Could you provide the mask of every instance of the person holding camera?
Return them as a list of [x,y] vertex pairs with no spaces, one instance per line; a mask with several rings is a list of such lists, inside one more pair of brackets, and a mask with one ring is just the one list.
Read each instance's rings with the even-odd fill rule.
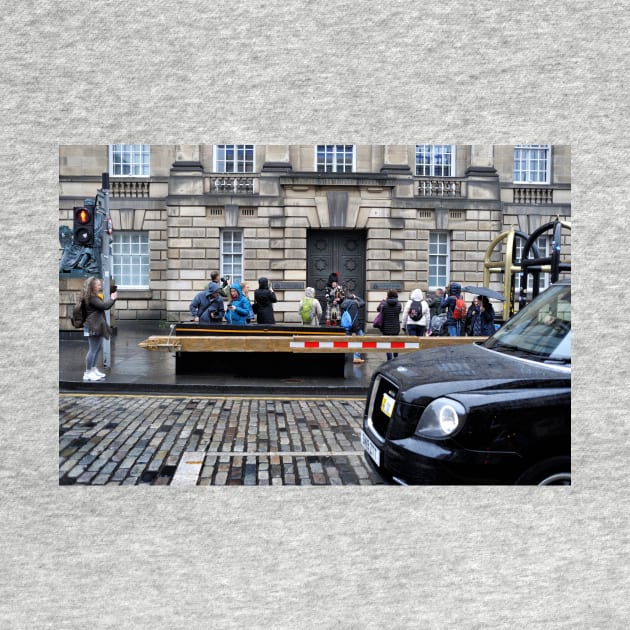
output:
[[193,299],[189,307],[189,310],[196,323],[203,323],[207,324],[218,323],[222,323],[225,314],[225,310],[223,300],[219,293],[221,287],[216,282],[210,281],[205,291],[199,292]]
[[101,279],[94,277],[88,277],[85,282],[81,294],[81,299],[85,305],[86,317],[84,327],[84,334],[88,339],[89,348],[86,357],[86,368],[83,377],[83,381],[98,381],[103,379],[106,375],[98,370],[96,366],[103,344],[103,339],[109,339],[111,335],[111,329],[106,319],[105,312],[112,308],[117,298],[117,290],[112,291],[109,300],[104,299],[102,283]]
[[211,274],[211,282],[215,283],[219,285],[219,294],[222,298],[229,299],[230,297],[230,276],[220,277],[220,271],[213,271]]

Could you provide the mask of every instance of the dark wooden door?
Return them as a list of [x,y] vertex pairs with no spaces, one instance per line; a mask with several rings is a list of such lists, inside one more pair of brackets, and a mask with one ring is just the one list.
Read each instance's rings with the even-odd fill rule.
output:
[[[307,234],[307,285],[315,288],[316,296],[321,302],[325,313],[324,291],[329,275],[333,272],[338,272],[342,286],[348,291],[355,294],[365,300],[365,259],[366,237],[365,232],[360,230],[309,230]],[[364,323],[364,309],[361,309],[360,316],[362,324]]]

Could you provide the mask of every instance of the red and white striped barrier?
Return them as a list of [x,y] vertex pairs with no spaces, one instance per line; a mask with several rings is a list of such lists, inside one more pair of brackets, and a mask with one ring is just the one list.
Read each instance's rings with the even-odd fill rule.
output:
[[385,351],[396,350],[420,350],[420,342],[411,341],[363,341],[358,339],[350,341],[345,340],[333,341],[321,341],[311,340],[305,341],[297,340],[289,342],[291,350],[301,350],[310,349],[314,350],[335,349],[345,349],[355,352],[367,350],[381,350]]

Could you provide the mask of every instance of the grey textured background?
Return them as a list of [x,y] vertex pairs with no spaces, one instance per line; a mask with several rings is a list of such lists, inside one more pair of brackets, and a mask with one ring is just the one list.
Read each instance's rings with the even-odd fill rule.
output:
[[[1,203],[1,347],[0,490],[0,628],[326,627],[333,628],[482,628],[626,628],[628,620],[628,509],[627,316],[618,314],[618,303],[626,304],[628,151],[628,2],[543,1],[517,2],[329,2],[31,1],[4,3],[0,21]],[[574,485],[569,489],[419,488],[205,489],[57,487],[58,390],[57,277],[58,145],[62,143],[343,142],[413,143],[417,141],[474,143],[553,142],[573,145],[574,354],[573,413]]]

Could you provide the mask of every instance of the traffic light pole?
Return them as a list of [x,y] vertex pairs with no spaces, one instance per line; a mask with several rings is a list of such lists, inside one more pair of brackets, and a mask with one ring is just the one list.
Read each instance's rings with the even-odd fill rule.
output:
[[[102,188],[97,191],[96,200],[96,205],[95,230],[100,241],[101,267],[102,274],[103,294],[105,300],[109,299],[110,294],[111,280],[113,269],[113,260],[111,252],[112,241],[111,232],[108,225],[110,217],[109,198],[109,173],[106,172],[102,174]],[[111,368],[111,348],[110,339],[103,339],[103,362],[105,368]],[[110,325],[111,319],[110,310],[106,310],[105,313],[107,324]]]

